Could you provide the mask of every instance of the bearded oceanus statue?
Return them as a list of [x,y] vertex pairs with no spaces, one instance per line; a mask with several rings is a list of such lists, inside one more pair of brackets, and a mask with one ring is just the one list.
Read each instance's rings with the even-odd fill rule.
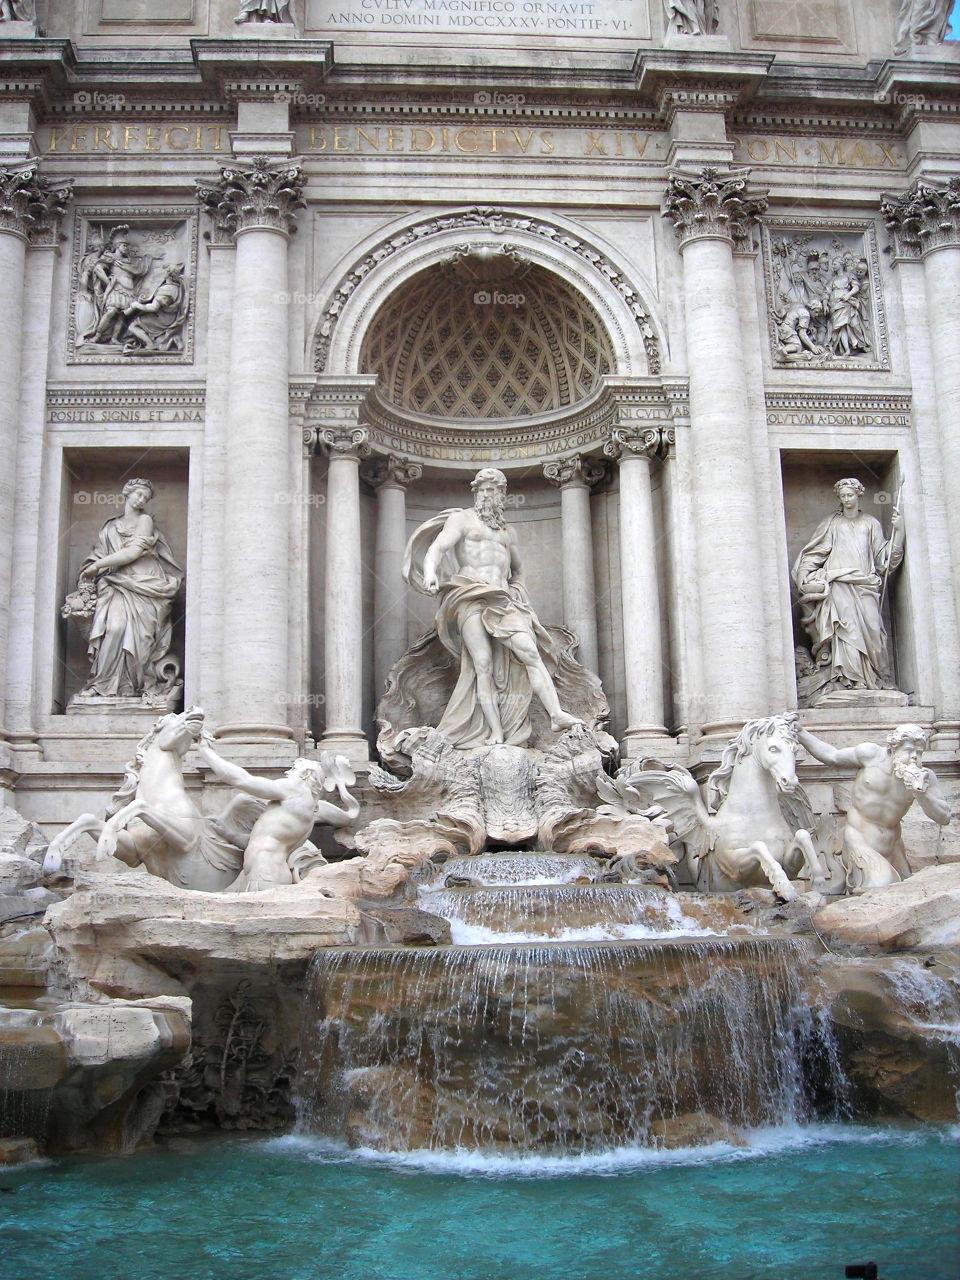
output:
[[549,729],[557,734],[584,723],[583,716],[563,709],[559,690],[569,693],[578,706],[589,684],[588,673],[570,658],[569,632],[541,625],[524,587],[516,535],[503,518],[507,478],[497,469],[480,470],[471,486],[476,502],[472,509],[447,509],[418,528],[406,546],[403,578],[418,590],[440,598],[436,614],[436,639],[459,667],[458,678],[436,727],[456,747],[463,749],[497,744],[526,745],[533,735],[530,711],[534,695],[548,717]]

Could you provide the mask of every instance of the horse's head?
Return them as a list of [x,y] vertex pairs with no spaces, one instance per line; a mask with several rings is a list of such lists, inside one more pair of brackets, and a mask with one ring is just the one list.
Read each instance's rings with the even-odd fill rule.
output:
[[739,764],[749,758],[773,778],[779,791],[790,794],[799,786],[796,769],[799,746],[797,735],[798,713],[791,712],[786,714],[755,719],[747,722],[737,737],[723,750],[720,766],[708,778],[708,803],[715,808],[726,799],[733,772]]
[[753,753],[758,762],[774,779],[780,792],[793,793],[798,785],[796,769],[799,746],[797,735],[798,717],[796,713],[787,713],[752,722],[758,726],[753,748]]
[[153,744],[162,750],[184,756],[200,737],[204,726],[204,712],[199,706],[193,706],[180,713],[170,713],[161,717],[155,724],[153,732]]

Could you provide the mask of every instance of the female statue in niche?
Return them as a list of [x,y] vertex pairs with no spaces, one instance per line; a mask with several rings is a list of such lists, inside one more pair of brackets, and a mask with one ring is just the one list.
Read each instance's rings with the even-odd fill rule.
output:
[[68,595],[61,614],[76,621],[86,636],[91,669],[87,683],[73,702],[107,698],[141,698],[149,706],[169,707],[179,692],[179,663],[170,655],[172,603],[183,582],[183,571],[174,558],[169,545],[146,508],[155,493],[150,480],[132,479],[123,487],[124,513],[107,521],[101,529],[95,547],[81,567],[76,591]]
[[801,551],[792,571],[800,598],[803,626],[812,640],[812,655],[820,677],[816,683],[838,688],[876,690],[892,687],[887,672],[887,640],[881,614],[883,585],[887,576],[902,562],[904,550],[903,516],[895,506],[891,514],[892,534],[888,542],[877,519],[859,510],[864,487],[856,478],[843,478],[833,486],[840,502],[837,512],[821,523]]

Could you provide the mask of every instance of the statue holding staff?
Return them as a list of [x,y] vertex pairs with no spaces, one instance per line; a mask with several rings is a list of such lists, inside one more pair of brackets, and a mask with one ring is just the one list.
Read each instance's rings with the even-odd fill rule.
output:
[[829,682],[841,688],[877,690],[891,687],[887,671],[887,638],[881,615],[881,588],[890,572],[902,562],[904,550],[904,523],[899,507],[892,508],[892,534],[888,542],[878,520],[859,509],[864,487],[856,478],[843,478],[834,487],[840,504],[837,512],[822,523],[799,554],[792,571],[801,602],[803,626],[811,638],[814,663],[829,670]]

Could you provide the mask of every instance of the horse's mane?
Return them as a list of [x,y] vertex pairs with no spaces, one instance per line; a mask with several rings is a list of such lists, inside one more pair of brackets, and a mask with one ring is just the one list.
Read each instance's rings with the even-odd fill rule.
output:
[[159,718],[148,732],[138,743],[135,750],[134,758],[124,765],[124,778],[119,788],[112,798],[106,816],[110,818],[134,798],[137,790],[146,753],[156,739],[168,716],[164,715]]
[[707,779],[707,800],[710,811],[715,812],[725,800],[728,794],[731,777],[736,766],[747,756],[751,754],[758,739],[773,732],[779,732],[793,741],[797,742],[797,719],[796,712],[749,720],[739,734],[722,752],[720,765]]

